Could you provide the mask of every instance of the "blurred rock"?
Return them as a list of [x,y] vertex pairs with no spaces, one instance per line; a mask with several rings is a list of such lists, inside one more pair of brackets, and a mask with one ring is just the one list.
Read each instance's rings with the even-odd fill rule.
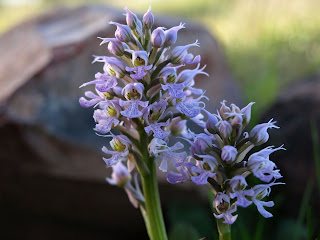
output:
[[[104,181],[107,171],[101,158],[100,148],[109,141],[95,135],[93,129],[92,109],[84,109],[79,106],[78,99],[85,92],[77,86],[92,79],[95,73],[102,70],[102,66],[98,64],[91,65],[92,55],[107,55],[107,46],[99,46],[100,41],[96,36],[107,37],[113,36],[115,27],[107,23],[111,21],[124,22],[123,12],[103,7],[83,7],[74,9],[59,9],[32,19],[14,28],[0,38],[0,71],[1,75],[0,102],[1,117],[0,142],[3,149],[0,154],[0,187],[1,221],[6,230],[0,233],[7,239],[51,239],[64,239],[68,238],[87,239],[114,239],[126,239],[130,235],[142,239],[146,237],[142,219],[138,210],[133,209],[124,193],[120,189],[107,185]],[[187,29],[180,31],[178,46],[200,39],[201,47],[193,50],[202,56],[202,65],[207,64],[206,71],[210,74],[210,78],[199,76],[197,86],[205,89],[212,102],[207,108],[212,111],[218,106],[220,101],[225,99],[229,102],[241,103],[241,95],[227,68],[224,57],[216,40],[203,28],[187,22]],[[171,198],[194,198],[194,189],[179,188],[163,183],[161,187],[163,204],[167,204]],[[178,25],[181,20],[164,17],[156,17],[156,24],[168,27]],[[126,231],[121,231],[123,222],[126,226]],[[127,222],[135,223],[128,226]]]
[[[317,133],[320,138],[320,75],[316,75],[291,87],[283,92],[263,117],[262,122],[268,121],[273,117],[280,129],[276,131],[270,130],[271,136],[269,143],[272,145],[279,146],[283,144],[287,151],[279,151],[274,154],[275,163],[276,163],[284,177],[281,180],[287,184],[282,189],[287,194],[286,198],[291,200],[285,202],[284,209],[287,215],[294,215],[298,213],[307,185],[309,181],[313,181],[314,185],[311,198],[312,210],[315,215],[320,216],[320,204],[319,193],[317,184],[314,160],[313,143],[311,135],[312,129],[311,125],[317,125]],[[320,146],[317,146],[318,153]]]

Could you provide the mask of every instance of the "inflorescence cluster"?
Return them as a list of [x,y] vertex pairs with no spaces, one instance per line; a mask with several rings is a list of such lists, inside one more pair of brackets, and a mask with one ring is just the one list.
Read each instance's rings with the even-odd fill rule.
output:
[[[100,135],[112,138],[110,145],[112,149],[103,146],[102,151],[107,155],[103,159],[108,167],[112,167],[113,171],[111,178],[106,178],[109,183],[124,188],[134,206],[144,205],[144,195],[139,186],[137,178],[134,179],[135,185],[131,185],[131,172],[136,166],[141,176],[149,170],[147,160],[158,161],[160,170],[167,173],[167,180],[173,184],[191,181],[198,185],[207,185],[215,195],[213,203],[216,218],[224,218],[224,223],[231,224],[237,219],[237,207],[246,207],[253,203],[264,217],[272,217],[263,207],[272,207],[275,203],[262,201],[270,193],[270,189],[281,176],[275,165],[269,158],[272,153],[283,148],[267,147],[246,157],[252,147],[264,144],[269,138],[267,130],[271,128],[279,128],[271,121],[256,126],[248,133],[243,131],[250,121],[252,103],[241,109],[232,103],[229,108],[224,101],[216,115],[206,111],[202,99],[206,99],[203,90],[194,87],[196,74],[208,75],[200,65],[201,56],[195,56],[187,51],[192,47],[199,47],[198,41],[184,46],[172,46],[176,43],[178,31],[184,28],[184,24],[170,28],[159,27],[153,30],[154,16],[149,9],[144,15],[142,21],[126,7],[126,25],[114,22],[109,23],[116,26],[115,38],[101,38],[101,44],[108,43],[108,50],[114,56],[94,56],[94,62],[103,62],[103,72],[95,74],[95,79],[80,86],[94,85],[96,94],[90,91],[85,92],[86,98],[82,97],[78,100],[83,107],[95,106],[93,117],[96,123],[94,130]],[[178,136],[190,144],[190,154],[185,151],[185,146],[179,141],[170,147],[169,136]],[[195,134],[188,129],[186,124],[189,118],[205,130],[201,133]],[[264,183],[249,187],[246,178],[250,173]],[[168,172],[168,164],[176,170]],[[194,67],[187,68],[190,64]]]

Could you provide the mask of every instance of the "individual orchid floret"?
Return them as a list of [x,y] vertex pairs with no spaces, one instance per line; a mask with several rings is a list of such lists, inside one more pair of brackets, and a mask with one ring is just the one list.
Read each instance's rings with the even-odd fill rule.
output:
[[285,149],[281,147],[273,149],[272,147],[268,147],[256,153],[253,153],[249,158],[247,164],[248,169],[253,172],[254,176],[265,182],[269,182],[273,179],[278,179],[282,177],[281,173],[280,175],[280,170],[275,170],[276,166],[275,163],[269,160],[269,155],[274,152],[278,150]]
[[242,108],[240,112],[242,113],[243,117],[243,125],[247,125],[250,122],[251,118],[251,108],[254,103],[255,102],[250,102],[252,103],[249,103],[246,107]]
[[232,127],[237,128],[242,126],[243,118],[241,113],[236,113],[230,112],[232,113],[227,113],[229,120],[230,123]]
[[213,114],[210,113],[206,111],[208,116],[208,118],[206,122],[206,126],[205,126],[207,131],[212,134],[217,134],[219,130],[218,131],[217,124],[218,126],[218,121],[217,117]]
[[192,176],[191,179],[196,185],[203,185],[208,184],[208,178],[215,178],[213,177],[217,174],[215,173],[213,173],[211,169],[208,169],[208,170],[204,168],[205,163],[203,162],[198,162],[198,166],[195,166],[191,167],[190,171],[194,174],[196,174],[196,176]]
[[132,53],[132,62],[134,66],[135,67],[125,67],[126,71],[131,72],[135,71],[135,74],[130,74],[131,78],[138,80],[142,79],[147,73],[145,72],[152,68],[152,65],[148,65],[147,67],[148,60],[148,56],[147,52],[143,50],[138,51],[126,50],[131,53]]
[[167,138],[170,134],[170,132],[165,131],[161,128],[164,127],[165,127],[169,125],[170,119],[169,119],[165,122],[153,123],[148,126],[144,128],[146,132],[149,135],[152,131],[153,133],[153,137],[161,139],[163,139]]
[[172,83],[176,83],[177,81],[177,69],[183,66],[184,65],[180,65],[175,67],[169,66],[165,67],[161,70],[159,74],[160,82],[162,84]]
[[161,84],[163,90],[168,90],[171,97],[173,98],[180,99],[186,96],[186,93],[183,91],[186,86],[185,83],[169,83],[165,84]]
[[131,30],[129,26],[125,25],[110,21],[109,24],[117,25],[116,26],[117,28],[115,32],[115,36],[119,41],[124,42],[130,42],[131,40]]
[[268,218],[272,217],[273,215],[269,212],[264,209],[264,207],[272,207],[274,206],[274,202],[272,201],[265,202],[261,200],[263,199],[270,194],[271,190],[271,186],[276,185],[283,184],[285,183],[270,183],[268,184],[260,184],[253,187],[254,194],[252,198],[253,203],[256,205],[258,210],[263,217]]
[[185,85],[193,86],[195,82],[194,81],[194,77],[197,75],[202,74],[208,76],[209,76],[209,74],[203,71],[205,69],[206,65],[203,66],[203,68],[199,69],[200,65],[199,63],[195,69],[187,69],[180,72],[178,76],[178,82],[183,82],[187,84]]
[[143,109],[144,108],[148,106],[148,101],[140,101],[143,95],[144,87],[142,83],[131,83],[129,84],[128,84],[123,88],[122,93],[127,100],[128,101],[119,100],[119,103],[121,107],[126,107],[126,109],[122,111],[121,112],[122,115],[129,118],[137,118],[143,115],[139,108],[140,105]]
[[193,54],[187,52],[189,48],[194,46],[199,47],[199,44],[197,40],[195,43],[190,44],[183,46],[178,46],[173,49],[171,59],[171,63],[174,64],[195,64],[199,63],[201,59],[200,55],[194,57]]
[[170,129],[172,137],[173,136],[178,136],[180,135],[186,138],[191,138],[191,136],[187,129],[187,120],[181,120],[181,118],[180,117],[173,119],[170,123],[167,129]]
[[[102,95],[104,94],[99,94],[97,95],[90,91],[86,91],[85,94],[86,97],[91,99],[89,100],[85,99],[87,98],[81,97],[79,100],[80,105],[85,108],[87,108],[95,105],[100,102],[104,100],[106,96]],[[95,91],[98,93],[100,93],[97,90]]]
[[180,25],[178,26],[173,27],[165,31],[165,46],[167,47],[172,45],[176,43],[177,39],[177,35],[178,31],[184,28],[184,23],[180,23]]
[[101,45],[105,43],[109,43],[108,46],[108,48],[109,52],[116,56],[123,56],[124,54],[124,48],[123,43],[118,40],[119,39],[113,38],[103,38],[97,37],[102,40],[104,40],[99,44]]
[[229,139],[227,138],[231,135],[232,129],[232,128],[231,124],[227,121],[223,120],[218,123],[218,127],[220,134],[223,139]]
[[163,29],[164,29],[163,27],[159,27],[157,28],[152,32],[151,37],[151,42],[153,47],[158,48],[162,47],[164,45],[165,41],[165,33]]
[[162,98],[159,102],[155,102],[149,105],[143,112],[143,118],[149,126],[150,122],[151,123],[157,122],[160,118],[161,119],[168,105],[168,102],[163,99]]
[[[203,97],[198,97],[200,98],[185,101],[184,98],[180,99],[176,105],[176,109],[181,113],[185,114],[187,117],[192,118],[193,118],[199,115],[204,107],[205,106],[204,102],[198,100]],[[202,103],[202,107],[201,105]]]
[[137,15],[132,12],[126,7],[124,8],[126,12],[125,16],[126,14],[126,22],[128,26],[132,29],[136,29],[137,28],[142,29],[142,24],[140,20],[138,19]]
[[112,185],[116,185],[120,187],[124,187],[127,183],[131,181],[131,175],[127,168],[120,162],[116,163],[118,164],[112,165],[112,169],[113,171],[111,177],[112,178],[106,178],[107,182]]
[[107,166],[111,166],[114,165],[120,161],[126,159],[129,153],[129,149],[131,148],[132,144],[131,142],[126,136],[122,135],[114,136],[113,134],[113,138],[110,142],[111,148],[115,151],[111,151],[109,150],[105,147],[101,148],[104,153],[112,155],[112,157],[108,159],[103,157],[103,159],[107,165]]
[[213,201],[213,206],[217,213],[216,215],[214,212],[214,216],[218,219],[219,219],[223,218],[225,224],[233,224],[236,220],[238,216],[239,215],[234,215],[234,216],[231,214],[237,211],[237,207],[235,203],[231,205],[229,196],[227,194],[220,192],[218,192],[215,196],[214,200]]
[[171,147],[168,147],[166,142],[163,140],[157,138],[153,138],[150,143],[149,146],[149,152],[154,156],[159,159],[161,159],[161,163],[159,167],[160,171],[166,172],[167,170],[168,159],[176,169],[177,167],[181,166],[186,159],[187,155],[186,152],[175,152],[184,148],[184,146],[182,143],[178,142]]
[[236,148],[232,146],[228,145],[225,145],[222,149],[221,157],[223,161],[224,161],[230,164],[231,163],[235,160],[238,152]]
[[154,16],[151,11],[151,6],[150,6],[145,14],[144,13],[143,20],[143,26],[147,29],[151,29],[154,23]]
[[220,115],[224,121],[225,120],[229,117],[230,112],[231,114],[231,109],[225,104],[226,102],[224,99],[221,103],[221,106],[219,111]]
[[[80,88],[86,86],[93,84],[95,84],[96,90],[97,90],[102,93],[108,93],[118,84],[115,76],[107,74],[108,73],[101,73],[99,72],[95,74],[95,80],[85,83],[80,86]],[[108,99],[112,98],[110,97],[112,96],[107,96]]]
[[105,109],[102,110],[100,109],[95,110],[94,113],[93,117],[94,119],[97,123],[94,129],[96,131],[100,133],[104,134],[108,133],[111,129],[115,127],[120,123],[119,118],[121,109],[119,105],[117,103],[110,101],[108,101],[105,105]]
[[122,61],[121,61],[114,57],[98,56],[94,56],[94,58],[93,62],[104,62],[104,65],[103,70],[111,75],[115,75],[118,79],[123,78],[125,75],[125,67]]
[[279,127],[275,125],[276,122],[271,121],[274,119],[272,119],[267,123],[259,124],[257,125],[251,130],[250,135],[250,141],[257,146],[261,145],[267,142],[269,138],[269,135],[267,131],[270,128],[274,128],[278,129]]
[[199,134],[193,134],[193,142],[191,142],[191,144],[190,151],[192,156],[205,154],[211,149],[212,145],[212,138],[206,134],[205,133],[201,133]]
[[189,162],[185,162],[180,166],[176,168],[179,173],[178,173],[171,171],[167,173],[167,181],[172,184],[182,183],[187,181],[191,179],[192,176],[190,171],[191,167],[195,166],[193,163]]
[[250,189],[249,190],[245,190],[245,189],[247,186],[248,185],[245,179],[242,175],[237,175],[230,180],[229,184],[232,191],[230,194],[231,199],[235,199],[236,197],[236,204],[241,207],[245,208],[251,205],[252,201],[248,199],[250,198],[252,199],[253,194],[254,196],[254,190]]

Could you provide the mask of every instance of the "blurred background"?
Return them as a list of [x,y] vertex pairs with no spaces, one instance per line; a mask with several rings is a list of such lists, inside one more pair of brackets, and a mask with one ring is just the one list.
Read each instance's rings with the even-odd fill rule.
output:
[[[252,126],[274,118],[281,128],[277,131],[271,131],[270,145],[278,146],[284,143],[287,151],[273,154],[272,159],[282,171],[286,185],[274,187],[271,197],[276,205],[271,211],[275,217],[271,219],[263,219],[253,206],[239,211],[239,218],[233,228],[234,239],[315,239],[320,237],[320,140],[320,0],[179,0],[93,1],[71,0],[0,0],[0,152],[0,199],[1,239],[126,239],[131,238],[147,239],[140,213],[132,207],[122,191],[106,184],[103,180],[108,173],[101,158],[100,149],[106,139],[99,139],[93,132],[92,110],[81,109],[76,100],[84,93],[77,86],[91,79],[95,72],[101,71],[101,65],[90,65],[93,54],[106,54],[106,47],[99,47],[100,41],[95,37],[112,37],[114,29],[106,23],[111,20],[124,22],[122,14],[124,5],[141,16],[151,4],[157,26],[171,27],[185,21],[187,29],[179,32],[179,44],[191,43],[198,39],[201,45],[200,53],[210,75],[210,79],[198,77],[198,86],[206,89],[212,103],[208,107],[212,112],[223,99],[243,106],[252,101],[257,103],[253,106]],[[211,239],[217,239],[215,222],[210,209],[210,196],[191,186],[169,186],[162,177],[161,191],[165,216],[171,239],[196,239],[207,236]]]

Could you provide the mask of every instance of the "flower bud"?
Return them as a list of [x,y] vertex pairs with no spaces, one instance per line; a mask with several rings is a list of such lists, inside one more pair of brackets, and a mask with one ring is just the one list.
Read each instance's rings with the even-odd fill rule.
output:
[[151,40],[152,46],[158,48],[162,47],[165,41],[165,34],[163,30],[163,27],[159,27],[157,28],[152,32],[151,36]]
[[212,141],[211,137],[206,134],[202,133],[198,134],[197,133],[194,137],[194,142],[192,143],[190,148],[192,156],[193,155],[200,155],[204,154],[210,150],[212,146]]
[[102,40],[103,40],[100,45],[105,44],[103,43],[109,42],[108,47],[109,52],[116,56],[122,56],[124,53],[124,47],[122,43],[118,39],[112,38],[98,38]]
[[112,178],[106,178],[106,180],[109,184],[114,185],[116,185],[120,187],[124,187],[127,183],[131,181],[131,175],[127,168],[120,162],[118,162],[118,163],[112,166],[113,171],[111,177]]
[[216,134],[218,131],[217,127],[218,121],[217,117],[214,115],[210,113],[208,113],[208,119],[206,123],[206,129],[212,134]]
[[221,103],[222,105],[219,112],[220,112],[221,117],[225,120],[229,117],[229,113],[231,112],[231,109],[225,105],[226,101],[224,99]]
[[252,102],[250,103],[245,107],[241,109],[241,113],[243,114],[243,125],[247,125],[250,122],[251,118],[251,108],[254,103],[255,102]]
[[228,122],[224,120],[225,121],[220,121],[219,124],[219,130],[220,134],[223,139],[227,139],[230,135],[232,131],[232,127],[229,122]]
[[222,160],[223,160],[228,163],[232,163],[236,158],[238,152],[236,148],[232,146],[228,145],[227,145],[223,147],[222,150],[221,156]]
[[177,33],[180,29],[185,28],[184,25],[185,24],[180,23],[180,25],[178,26],[173,27],[165,31],[165,46],[170,46],[176,43],[177,37]]
[[132,29],[136,29],[137,28],[142,29],[142,25],[141,21],[137,18],[136,14],[135,14],[132,12],[126,7],[124,8],[126,12],[126,22],[128,26]]
[[270,128],[278,128],[276,129],[280,128],[274,124],[276,123],[271,121],[274,119],[272,119],[267,123],[265,123],[257,125],[251,130],[250,135],[250,141],[257,146],[262,144],[268,141],[269,137],[269,135],[267,131]]
[[112,24],[117,26],[117,30],[115,32],[115,36],[119,41],[124,42],[130,42],[131,40],[131,28],[126,25],[125,25],[110,21],[109,24]]
[[144,14],[143,19],[143,24],[146,29],[151,29],[154,23],[154,16],[151,11],[151,6],[150,6],[147,12]]

